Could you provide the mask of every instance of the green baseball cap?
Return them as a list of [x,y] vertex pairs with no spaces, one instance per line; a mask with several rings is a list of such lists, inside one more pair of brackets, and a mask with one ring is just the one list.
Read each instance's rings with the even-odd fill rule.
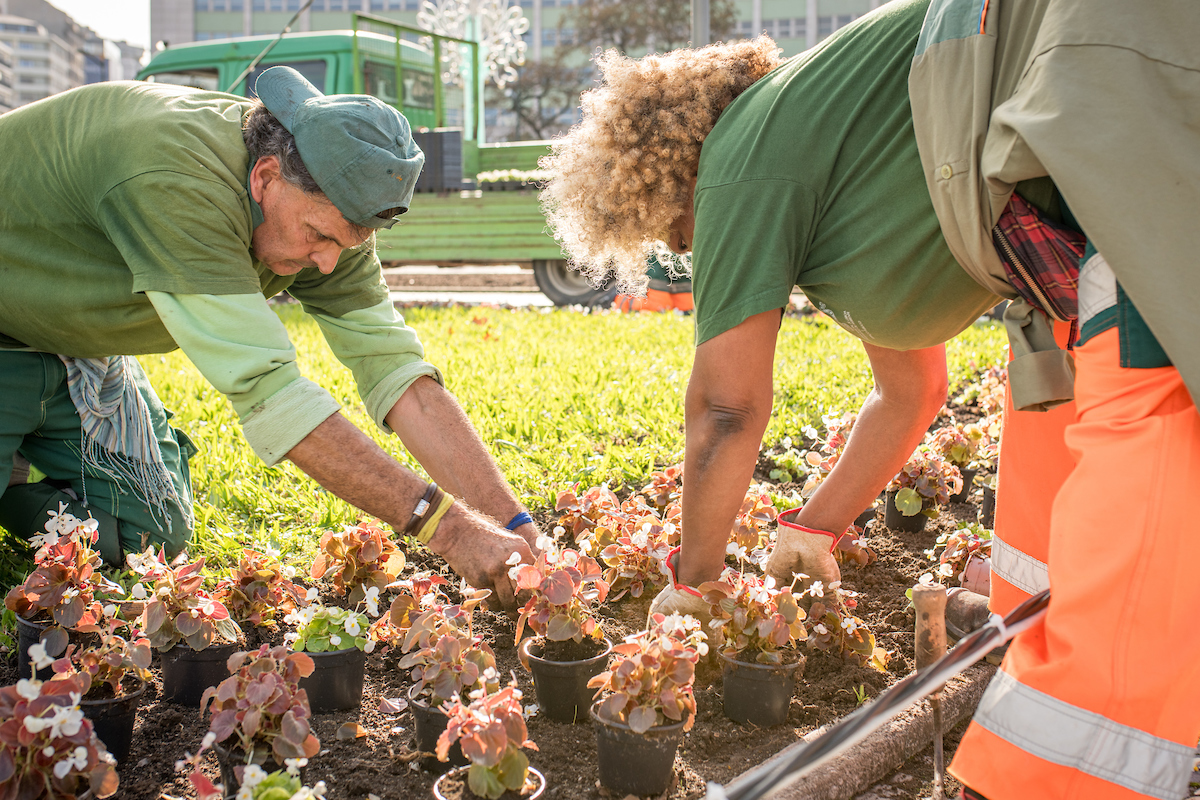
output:
[[369,95],[324,95],[292,67],[276,66],[264,71],[255,82],[255,92],[266,107],[293,136],[301,158],[318,186],[346,219],[358,225],[373,228],[390,228],[396,220],[378,218],[378,214],[392,208],[408,209],[425,157],[413,140],[409,123],[396,109]]

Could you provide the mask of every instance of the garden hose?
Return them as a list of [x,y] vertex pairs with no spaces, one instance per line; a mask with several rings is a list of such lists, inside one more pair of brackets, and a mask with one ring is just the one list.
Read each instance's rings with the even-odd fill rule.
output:
[[986,625],[961,640],[955,648],[924,670],[912,673],[868,704],[844,718],[781,762],[764,764],[744,774],[737,782],[737,788],[727,792],[724,786],[710,781],[704,800],[758,800],[801,778],[807,773],[858,743],[889,720],[940,688],[952,677],[964,671],[997,647],[1038,622],[1048,606],[1050,591],[1045,590],[1025,601],[1004,618],[994,614]]

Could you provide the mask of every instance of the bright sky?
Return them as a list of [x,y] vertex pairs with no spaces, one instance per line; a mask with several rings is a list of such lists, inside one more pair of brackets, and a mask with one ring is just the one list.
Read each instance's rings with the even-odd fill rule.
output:
[[51,4],[68,14],[79,23],[94,30],[103,38],[127,42],[144,47],[150,47],[150,0],[49,0]]

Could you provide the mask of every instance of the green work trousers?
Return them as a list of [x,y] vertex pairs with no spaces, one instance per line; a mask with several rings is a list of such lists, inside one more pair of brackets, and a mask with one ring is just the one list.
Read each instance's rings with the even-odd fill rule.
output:
[[[165,409],[136,361],[130,365],[129,373],[148,407],[158,445],[179,499],[167,499],[168,520],[141,502],[125,483],[83,466],[81,455],[82,427],[68,390],[65,365],[55,354],[0,351],[0,525],[12,534],[26,539],[44,530],[49,511],[57,511],[60,503],[65,503],[69,512],[84,520],[91,514],[100,524],[99,549],[106,563],[121,564],[125,552],[141,552],[148,544],[163,545],[170,556],[181,550],[191,536],[192,500],[188,460],[196,450],[186,435],[167,425],[171,414]],[[47,475],[43,482],[8,485],[17,453]]]

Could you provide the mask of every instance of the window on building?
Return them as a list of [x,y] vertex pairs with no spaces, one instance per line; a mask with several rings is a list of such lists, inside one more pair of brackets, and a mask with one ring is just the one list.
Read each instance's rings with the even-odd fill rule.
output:
[[244,0],[229,0],[229,12],[236,12],[241,13],[244,9]]
[[22,58],[18,60],[18,67],[22,68],[39,69],[48,69],[49,65],[48,61],[39,59],[28,59]]
[[738,23],[737,33],[739,34],[741,38],[751,38],[753,34],[752,27],[752,21],[748,20],[743,20]]
[[45,51],[49,50],[49,43],[45,42],[21,41],[17,43],[20,50],[35,51]]
[[405,9],[411,11],[419,11],[421,8],[422,0],[406,0],[405,5]]
[[278,12],[283,10],[283,0],[269,0],[269,9],[274,12]]
[[575,44],[575,30],[572,28],[564,28],[559,33],[559,43],[565,45]]
[[266,9],[266,5],[265,0],[252,0],[252,6],[251,4],[252,11],[257,12],[264,12]]
[[11,23],[0,23],[0,30],[11,32],[24,33],[38,33],[37,27],[28,25]]
[[388,10],[404,10],[404,4],[403,0],[388,0]]
[[347,11],[363,11],[363,4],[362,0],[347,0]]
[[543,27],[542,32],[542,47],[555,47],[557,39],[556,35],[557,33],[556,29],[547,27]]
[[197,12],[205,12],[209,11],[209,0],[194,0],[194,10]]
[[836,22],[837,28],[843,27],[851,23],[855,19],[855,15],[837,15]]
[[215,12],[226,12],[226,0],[211,0],[211,10]]
[[344,0],[328,0],[328,6],[330,11],[335,11],[339,12],[344,10]]
[[287,10],[290,11],[295,12],[300,10],[300,0],[287,0]]
[[832,34],[833,30],[833,17],[829,16],[820,16],[818,19],[818,38],[822,39]]
[[775,39],[789,39],[793,37],[792,26],[792,18],[784,18],[776,20],[775,29],[776,32]]
[[793,18],[792,22],[793,36],[798,39],[802,39],[806,38],[807,32],[807,19],[803,17],[796,18]]
[[370,0],[370,11],[381,11],[386,10],[386,0]]

